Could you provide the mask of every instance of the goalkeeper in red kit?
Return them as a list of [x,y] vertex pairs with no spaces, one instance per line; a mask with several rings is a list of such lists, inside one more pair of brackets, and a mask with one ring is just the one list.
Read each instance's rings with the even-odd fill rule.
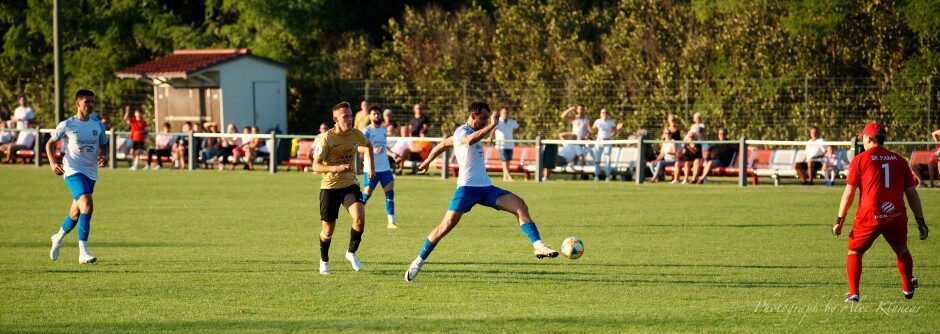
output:
[[917,183],[905,159],[899,155],[882,147],[886,139],[886,131],[881,124],[874,122],[868,124],[859,136],[866,151],[855,156],[850,165],[845,189],[840,204],[836,222],[832,226],[832,234],[837,237],[841,234],[845,217],[857,190],[860,192],[859,204],[851,231],[848,236],[847,277],[850,291],[845,302],[859,302],[859,284],[862,268],[862,257],[879,235],[883,235],[896,254],[897,264],[902,280],[904,298],[911,299],[918,285],[917,278],[913,276],[913,261],[907,246],[908,221],[904,199],[905,194],[916,221],[921,240],[926,240],[928,233],[920,200],[916,190]]

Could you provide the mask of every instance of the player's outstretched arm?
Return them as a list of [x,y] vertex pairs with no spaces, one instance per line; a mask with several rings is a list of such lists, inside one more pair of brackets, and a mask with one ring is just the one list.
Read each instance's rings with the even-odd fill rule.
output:
[[453,146],[453,137],[446,137],[443,141],[434,147],[425,159],[418,168],[418,173],[423,174],[427,172],[430,166],[430,163],[445,150]]
[[855,193],[856,189],[855,185],[846,185],[843,195],[841,199],[839,209],[837,215],[837,221],[833,224],[832,228],[832,232],[834,236],[839,236],[841,233],[842,227],[850,205]]
[[64,170],[62,168],[55,159],[55,150],[57,143],[57,141],[51,138],[47,141],[45,149],[47,157],[49,157],[50,165],[51,170],[57,175],[61,175],[64,174]]
[[920,239],[924,240],[927,238],[929,231],[925,222],[922,206],[919,196],[914,185],[906,188],[905,191],[909,206],[914,214],[915,220],[920,233]]

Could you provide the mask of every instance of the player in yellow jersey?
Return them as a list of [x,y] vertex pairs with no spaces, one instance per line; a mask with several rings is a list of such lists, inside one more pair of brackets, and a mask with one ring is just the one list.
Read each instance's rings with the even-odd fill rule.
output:
[[346,256],[355,271],[362,271],[362,266],[356,254],[364,231],[365,219],[365,212],[359,183],[356,179],[355,160],[358,151],[368,155],[366,161],[370,164],[367,175],[370,179],[374,178],[373,151],[369,140],[358,130],[353,127],[353,115],[348,102],[342,102],[332,107],[333,119],[336,125],[317,139],[314,145],[312,167],[314,171],[322,174],[320,197],[320,212],[322,224],[322,230],[319,237],[321,257],[320,264],[320,273],[326,275],[330,274],[329,259],[329,248],[341,204],[346,208],[352,219],[352,227],[350,233],[350,241]]

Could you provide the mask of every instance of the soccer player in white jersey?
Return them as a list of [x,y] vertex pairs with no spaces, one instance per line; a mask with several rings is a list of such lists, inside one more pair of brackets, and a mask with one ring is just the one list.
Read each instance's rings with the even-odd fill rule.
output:
[[[597,141],[611,140],[614,132],[618,132],[623,126],[623,122],[617,123],[609,118],[609,114],[607,108],[602,108],[599,113],[601,117],[597,118],[589,130],[592,134],[596,131],[596,137]],[[606,181],[610,181],[612,144],[597,143],[594,148],[595,172],[594,182],[599,182],[600,170],[604,160],[606,159],[605,171]]]
[[51,260],[57,260],[62,240],[76,225],[78,226],[79,264],[94,263],[97,259],[88,252],[87,243],[93,206],[92,194],[98,177],[97,168],[105,166],[108,160],[107,151],[108,140],[103,123],[91,115],[95,101],[93,92],[86,90],[79,90],[75,95],[76,115],[58,124],[46,146],[47,156],[54,157],[58,140],[66,139],[66,149],[62,165],[50,158],[50,166],[55,175],[62,175],[73,196],[73,201],[68,215],[64,220],[59,232],[51,237],[52,245],[50,253]]
[[375,170],[373,179],[368,178],[368,170],[365,170],[364,181],[363,202],[366,203],[377,185],[381,182],[386,198],[386,210],[388,217],[388,229],[398,229],[394,219],[394,180],[388,158],[391,157],[397,162],[401,161],[401,156],[388,150],[387,143],[387,128],[382,125],[381,108],[372,105],[369,109],[369,116],[370,124],[362,131],[373,147],[374,163]]
[[457,128],[452,137],[448,137],[434,148],[418,169],[422,173],[427,171],[432,161],[447,148],[454,147],[454,154],[459,164],[458,187],[442,222],[429,234],[419,255],[411,264],[405,274],[405,281],[412,282],[427,258],[441,239],[457,225],[462,215],[470,211],[474,205],[479,204],[512,213],[516,216],[522,230],[533,244],[535,257],[540,259],[546,257],[555,258],[559,253],[542,241],[538,230],[528,212],[528,208],[522,198],[510,192],[494,186],[486,171],[481,140],[497,126],[498,113],[491,114],[489,105],[480,101],[475,101],[469,107],[469,114],[466,124]]

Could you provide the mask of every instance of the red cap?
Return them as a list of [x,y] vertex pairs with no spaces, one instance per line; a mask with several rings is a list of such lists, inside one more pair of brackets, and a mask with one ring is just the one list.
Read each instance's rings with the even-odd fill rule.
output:
[[886,132],[884,128],[880,123],[876,122],[872,122],[867,124],[864,129],[862,133],[857,136],[860,139],[865,135],[871,136],[886,135]]

